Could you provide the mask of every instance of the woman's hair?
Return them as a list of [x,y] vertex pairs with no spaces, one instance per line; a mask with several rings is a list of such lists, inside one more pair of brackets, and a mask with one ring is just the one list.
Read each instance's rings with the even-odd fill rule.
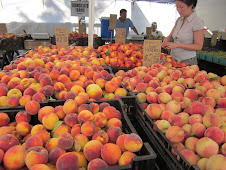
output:
[[192,9],[196,9],[195,8],[197,4],[197,0],[177,0],[175,1],[180,1],[184,3],[188,6],[193,5],[192,8]]

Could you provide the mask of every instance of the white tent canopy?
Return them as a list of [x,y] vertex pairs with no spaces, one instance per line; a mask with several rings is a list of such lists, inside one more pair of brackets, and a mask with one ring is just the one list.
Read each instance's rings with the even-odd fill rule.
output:
[[[25,30],[30,34],[40,32],[44,32],[53,35],[56,27],[61,26],[67,26],[70,32],[78,27],[78,17],[71,16],[70,0],[8,0],[2,0],[2,6],[0,6],[0,23],[7,23],[8,32],[21,33]],[[166,4],[143,1],[138,1],[134,3],[129,1],[101,0],[95,0],[94,21],[94,33],[100,35],[100,17],[108,17],[112,14],[117,14],[119,17],[119,10],[123,8],[127,9],[127,17],[131,19],[137,28],[139,33],[145,32],[147,26],[150,26],[153,21],[158,22],[158,29],[162,31],[165,36],[169,34],[178,16],[179,16],[177,12],[174,4]],[[224,18],[225,14],[226,0],[199,0],[196,11],[211,30],[218,30],[226,27],[226,21]],[[89,19],[86,16],[87,24]],[[132,30],[130,34],[134,34]]]

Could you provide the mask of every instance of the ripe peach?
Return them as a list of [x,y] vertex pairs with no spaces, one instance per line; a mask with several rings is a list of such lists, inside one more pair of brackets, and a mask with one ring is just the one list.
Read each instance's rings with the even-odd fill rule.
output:
[[[44,94],[39,92],[35,93],[32,97],[32,100],[34,100],[38,102],[42,102],[46,101],[46,98]],[[23,97],[23,96],[22,95],[22,97]]]
[[[90,98],[97,100],[99,100],[101,97],[103,93],[102,89],[96,84],[91,84],[87,86],[86,91]],[[114,89],[113,93],[115,91]],[[105,85],[106,87],[106,84]]]
[[50,138],[50,140],[46,143],[45,147],[48,152],[50,153],[52,149],[56,148],[57,146],[58,148],[58,138]]
[[221,121],[221,117],[218,115],[214,113],[208,113],[204,115],[203,118],[203,124],[208,128],[213,126],[220,127],[221,127],[222,123]]
[[188,113],[182,112],[177,115],[180,116],[182,120],[182,125],[187,124],[189,121],[189,117],[190,117]]
[[28,122],[29,123],[31,119],[31,117],[28,113],[24,111],[21,111],[17,113],[15,119],[17,123],[24,122]]
[[55,123],[59,121],[59,120],[58,116],[54,113],[47,113],[49,114],[45,114],[42,119],[42,123],[45,127],[45,128],[49,130],[53,130],[54,128]]
[[221,108],[226,108],[226,97],[224,98],[220,98],[217,103],[218,107]]
[[101,150],[101,156],[104,161],[109,164],[112,165],[116,164],[121,156],[121,151],[119,147],[120,146],[115,145],[117,144],[110,143],[108,143],[104,145]]
[[226,143],[224,143],[220,148],[220,153],[225,156],[226,156]]
[[28,114],[33,115],[37,114],[40,108],[40,104],[36,101],[34,100],[30,100],[32,101],[27,102],[25,106],[25,109]]
[[87,110],[84,110],[80,112],[78,116],[78,121],[81,123],[86,122],[90,122],[94,120],[94,116],[91,112]]
[[7,94],[7,97],[13,97],[13,96],[18,98],[22,97],[22,92],[18,89],[14,88],[14,89],[9,90]]
[[88,161],[90,161],[96,158],[100,158],[101,154],[101,150],[103,146],[103,145],[100,141],[96,140],[92,140],[88,142],[85,146],[83,151],[84,155]]
[[171,126],[177,126],[182,127],[183,124],[182,119],[179,115],[174,115],[169,117],[168,122],[169,122]]
[[7,150],[7,151],[4,155],[3,161],[6,168],[13,169],[18,169],[22,168],[25,164],[24,158],[25,152],[25,147],[24,147],[20,145],[16,145],[14,146]]
[[65,114],[74,113],[78,112],[77,111],[77,104],[74,100],[70,99],[66,101],[63,106],[63,110]]
[[75,170],[79,170],[79,163],[78,158],[76,154],[72,152],[67,152],[69,153],[66,153],[60,156],[57,160],[56,164],[57,170],[71,169]]
[[[106,126],[107,124],[107,117],[104,113],[100,112],[98,113],[97,113],[94,115],[93,122],[95,126],[102,128]],[[81,114],[83,112],[82,110]]]
[[171,95],[165,92],[163,92],[159,94],[158,97],[158,103],[165,103],[165,104],[172,100],[172,97],[170,96]]
[[56,136],[58,137],[60,134],[65,133],[70,133],[71,130],[70,127],[64,124],[62,124],[54,131],[53,136],[53,137]]
[[36,124],[36,125],[32,127],[31,132],[32,137],[33,136],[40,131],[45,130],[47,129],[41,124]]
[[216,155],[218,153],[219,149],[219,147],[217,143],[211,139],[207,137],[202,137],[204,138],[199,139],[196,144],[195,148],[197,153],[202,157],[205,158],[209,158],[213,155]]
[[64,84],[69,81],[70,81],[70,79],[67,75],[63,74],[61,75],[57,78],[58,83],[59,82],[62,82]]
[[5,113],[1,112],[0,115],[0,127],[5,126],[7,126],[9,124],[10,120],[9,116]]
[[180,103],[174,100],[170,101],[166,104],[166,110],[169,110],[176,114],[180,112],[181,111],[181,107]]
[[129,134],[125,139],[124,142],[125,149],[126,149],[131,152],[135,152],[139,151],[142,147],[143,146],[143,142],[141,138],[136,134],[134,133]]
[[171,126],[166,132],[166,137],[169,141],[173,143],[173,144],[182,142],[184,139],[184,130],[181,128],[177,126]]
[[62,82],[58,82],[54,84],[54,89],[56,92],[60,92],[60,91],[64,90],[65,87],[63,83]]
[[40,170],[38,169],[46,170],[50,170],[50,169],[47,165],[43,164],[37,164],[33,166],[29,169],[32,170]]
[[184,97],[186,97],[190,99],[192,101],[196,101],[197,99],[197,92],[193,89],[187,89],[184,93]]
[[19,100],[20,107],[21,106],[25,106],[26,103],[32,100],[32,97],[29,95],[23,95]]
[[186,139],[185,142],[185,148],[190,150],[194,152],[195,152],[195,146],[197,142],[199,139],[195,137],[190,137]]
[[10,107],[14,107],[19,106],[19,98],[12,96],[13,97],[9,97],[8,100],[8,106]]
[[180,98],[184,97],[182,96],[184,95],[179,92],[174,92],[171,94],[172,100],[179,101],[180,99]]
[[211,97],[215,99],[216,101],[217,102],[220,98],[220,94],[218,90],[214,89],[209,89],[206,93],[206,97]]
[[109,120],[108,119],[107,126],[108,128],[113,127],[120,127],[121,128],[122,127],[122,123],[121,120],[117,119],[118,118],[113,118]]
[[76,96],[76,94],[74,92],[70,91],[68,92],[66,92],[64,98],[66,99],[64,100],[73,99],[74,100]]
[[221,145],[219,144],[223,143],[224,138],[224,134],[223,130],[222,130],[218,127],[209,127],[205,132],[204,136],[209,138],[213,140],[218,144]]
[[25,136],[30,133],[31,127],[29,123],[27,122],[22,122],[18,123],[16,127],[16,131],[22,136]]
[[110,127],[107,132],[107,133],[109,137],[110,141],[115,142],[117,139],[122,133],[122,131],[120,127]]
[[120,158],[118,162],[119,164],[119,166],[128,165],[132,163],[132,159],[137,156],[135,155],[137,154],[135,154],[131,152],[127,151],[123,153]]
[[80,76],[80,72],[77,70],[72,70],[69,75],[70,79],[73,81],[78,80]]
[[217,106],[216,105],[216,102],[214,98],[210,97],[204,97],[202,101],[203,104],[205,105],[209,105],[213,107]]
[[85,92],[85,90],[83,89],[84,88],[78,85],[74,85],[71,89],[72,90],[69,90],[73,92],[77,95],[82,92]]
[[[103,109],[103,113],[106,115],[108,120],[112,118],[116,118],[121,119],[121,113],[117,110],[114,108],[116,107],[108,106]],[[102,109],[100,104],[100,106],[100,112]]]
[[10,127],[4,126],[2,127],[0,127],[0,136],[2,136],[6,134],[12,134],[12,129]]
[[193,125],[195,123],[202,123],[203,117],[199,114],[194,114],[190,116],[189,119],[189,124]]
[[169,117],[175,115],[172,111],[168,110],[164,110],[163,112],[162,110],[161,117],[159,117],[163,120],[167,120],[168,122]]
[[43,146],[43,144],[42,139],[36,136],[32,136],[28,138],[25,142],[25,144],[26,150],[32,147],[39,146]]
[[[53,112],[60,118],[58,119],[63,119],[65,116],[65,114],[63,110],[63,106],[57,106],[55,107]],[[41,110],[41,109],[40,108],[40,110]]]
[[153,119],[157,119],[161,116],[162,110],[158,104],[149,104],[147,108],[146,109],[147,114]]
[[[110,104],[105,102],[101,103],[100,105],[97,106],[99,106],[98,109],[99,107],[99,112],[103,112],[104,108],[108,106],[110,106]],[[109,107],[108,109],[110,109]]]
[[203,116],[205,113],[205,107],[204,106],[201,102],[197,101],[193,101],[189,106],[189,112],[191,115],[194,114],[199,114]]
[[7,150],[13,146],[18,145],[19,145],[19,141],[14,135],[10,134],[5,134],[7,135],[0,136],[0,150],[4,151],[3,153],[7,151]]
[[206,165],[208,158],[201,158],[201,159],[197,161],[197,165],[201,170],[205,170],[206,169]]
[[6,96],[1,96],[0,99],[0,107],[8,107],[8,97]]
[[40,130],[42,131],[37,132],[34,136],[39,137],[42,141],[44,146],[50,139],[50,133],[45,130]]
[[[74,99],[77,104],[79,106],[86,103],[87,102],[87,98],[84,95],[80,95],[80,94],[78,95]],[[66,97],[66,96],[65,96]],[[66,99],[66,98],[65,99]]]
[[58,147],[59,147],[65,150],[72,148],[74,141],[74,140],[71,134],[67,133],[61,133],[63,134],[59,135],[58,140]]
[[194,136],[200,138],[204,135],[206,129],[204,125],[201,123],[194,123],[193,125],[192,123],[191,129],[191,133],[194,133]]
[[83,153],[81,152],[72,152],[76,154],[78,158],[79,168],[86,167],[87,167],[87,161]]
[[81,134],[81,125],[79,124],[75,124],[71,129],[71,134],[74,138],[77,134]]
[[69,127],[73,127],[75,124],[79,123],[78,120],[77,116],[78,118],[77,114],[75,114],[69,113],[71,114],[67,114],[64,118],[64,120],[65,124],[69,126]]
[[97,132],[92,136],[92,140],[96,140],[100,141],[103,145],[107,143],[108,143],[109,139],[109,136],[108,135],[105,131],[101,130]]
[[84,110],[88,110],[88,111],[92,112],[92,107],[88,104],[83,104],[78,107],[78,111],[77,112],[79,113]]
[[81,150],[83,150],[85,146],[89,141],[89,140],[85,135],[81,134],[78,134],[74,136],[75,137],[73,138],[79,142],[81,146]]
[[147,95],[147,101],[150,103],[157,103],[158,101],[158,94],[155,92],[148,92]]
[[166,120],[157,120],[155,123],[161,132],[165,134],[169,127],[171,127],[170,123]]
[[91,160],[89,163],[87,168],[89,169],[87,170],[97,169],[108,168],[108,164],[103,160],[99,158],[98,158]]
[[65,94],[68,92],[64,91],[63,91],[59,92],[59,94],[55,97],[59,100],[65,100]]
[[224,156],[220,154],[215,154],[217,155],[213,155],[207,160],[206,165],[206,170],[214,170],[223,169],[221,170],[225,169],[226,163],[226,157],[224,157]]
[[195,153],[192,151],[187,149],[183,149],[185,150],[180,151],[181,155],[188,161],[190,165],[196,165],[197,161],[197,159]]
[[89,122],[86,122],[82,124],[81,129],[81,133],[86,136],[89,137],[93,136],[93,135],[95,132],[95,125],[94,124]]

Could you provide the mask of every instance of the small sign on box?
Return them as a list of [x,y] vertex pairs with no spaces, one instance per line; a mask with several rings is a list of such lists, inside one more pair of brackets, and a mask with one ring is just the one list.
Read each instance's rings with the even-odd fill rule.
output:
[[59,47],[68,47],[68,28],[66,27],[56,27],[55,32],[56,41],[56,45]]
[[82,33],[80,34],[86,33],[86,25],[84,24],[79,24],[79,33]]
[[151,66],[153,64],[160,63],[161,48],[162,42],[161,40],[144,40],[143,57],[143,65],[146,66]]
[[5,23],[0,23],[0,33],[7,33],[7,28]]
[[71,16],[87,16],[88,18],[89,14],[89,2],[87,1],[71,1]]
[[147,37],[151,37],[152,33],[151,27],[146,27],[146,31]]
[[213,34],[211,40],[211,44],[212,46],[216,46],[218,34],[218,31],[213,31]]
[[114,30],[116,27],[117,19],[117,15],[115,14],[110,14],[109,26],[109,30]]
[[125,44],[126,40],[126,29],[124,28],[116,28],[115,42],[120,43],[121,43]]

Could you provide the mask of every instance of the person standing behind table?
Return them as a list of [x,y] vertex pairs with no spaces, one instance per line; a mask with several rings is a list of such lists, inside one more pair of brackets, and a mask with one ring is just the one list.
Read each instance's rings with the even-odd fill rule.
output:
[[[197,0],[176,0],[176,7],[181,17],[178,18],[175,25],[172,30],[169,36],[165,38],[163,42],[162,47],[166,49],[171,49],[171,56],[176,60],[181,62],[185,62],[189,65],[197,65],[197,61],[196,52],[197,51],[201,50],[203,46],[204,36],[204,22],[197,16],[195,11],[194,10],[196,6],[197,2]],[[169,42],[171,36],[174,40],[174,42]]]
[[133,23],[129,18],[125,18],[127,17],[127,10],[125,9],[121,9],[120,12],[120,16],[118,20],[117,18],[116,28],[126,28],[126,37],[128,36],[129,32],[129,26],[138,36],[139,34],[137,30],[133,24]]
[[151,36],[155,39],[162,39],[163,35],[161,31],[157,30],[157,23],[156,22],[152,22],[151,31]]

